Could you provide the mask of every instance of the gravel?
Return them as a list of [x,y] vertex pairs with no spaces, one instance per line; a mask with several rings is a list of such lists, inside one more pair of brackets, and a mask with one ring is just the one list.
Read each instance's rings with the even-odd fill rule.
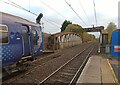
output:
[[33,64],[32,62],[29,68],[29,71],[21,76],[17,77],[14,79],[10,78],[12,79],[2,82],[5,83],[9,83],[7,82],[12,83],[22,83],[20,84],[27,83],[37,83],[41,81],[49,75],[54,71],[57,69],[73,57],[85,48],[94,43],[83,43],[85,44],[81,44],[76,46],[63,49],[58,50],[54,53],[48,56],[44,57],[44,59],[39,59],[35,61],[34,62]]

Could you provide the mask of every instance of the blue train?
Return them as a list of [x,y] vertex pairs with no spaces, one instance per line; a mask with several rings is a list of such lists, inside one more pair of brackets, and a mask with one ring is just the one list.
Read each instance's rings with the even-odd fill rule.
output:
[[2,68],[7,68],[13,65],[19,65],[19,63],[25,61],[32,60],[38,55],[42,53],[43,49],[43,43],[42,36],[43,38],[42,31],[40,25],[41,24],[37,24],[41,21],[40,20],[39,18],[41,18],[40,16],[36,19],[37,23],[34,23],[22,18],[5,13],[0,12],[0,15],[2,15],[2,17],[0,17],[0,20],[2,20],[2,22],[0,22],[0,55],[2,58]]

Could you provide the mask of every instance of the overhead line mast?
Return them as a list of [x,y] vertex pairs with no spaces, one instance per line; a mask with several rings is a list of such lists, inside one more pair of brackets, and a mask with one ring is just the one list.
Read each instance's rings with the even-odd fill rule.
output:
[[94,10],[95,17],[96,25],[97,27],[97,18],[95,5],[95,1],[93,0]]

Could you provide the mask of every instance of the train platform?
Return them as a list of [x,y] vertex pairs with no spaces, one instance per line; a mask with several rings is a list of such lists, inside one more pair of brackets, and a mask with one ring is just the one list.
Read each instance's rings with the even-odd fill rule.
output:
[[112,71],[114,77],[116,82],[120,85],[120,73],[119,75],[120,69],[120,59],[113,57],[109,59],[108,62]]
[[93,55],[95,56],[90,57],[87,63],[80,76],[78,80],[76,85],[83,84],[83,83],[86,84],[90,84],[90,83],[94,84],[92,83],[97,84],[101,84],[99,85],[103,84],[107,84],[109,85],[109,84],[113,85],[117,85],[118,83],[117,84],[116,79],[114,75],[113,74],[112,68],[111,65],[113,63],[112,59],[110,62],[109,59],[106,58],[102,56],[97,55]]

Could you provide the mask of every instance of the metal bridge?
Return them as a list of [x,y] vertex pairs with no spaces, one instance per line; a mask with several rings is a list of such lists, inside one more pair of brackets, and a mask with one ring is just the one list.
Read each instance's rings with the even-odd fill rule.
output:
[[94,26],[91,28],[84,28],[83,30],[86,32],[102,32],[103,29],[104,31],[104,26],[100,26],[94,27]]
[[62,32],[54,34],[49,37],[51,41],[50,42],[51,45],[54,50],[62,48],[74,46],[82,43],[82,40],[80,35],[76,33],[72,32]]
[[[72,32],[58,32],[60,33],[53,34],[48,37],[48,46],[47,44],[49,50],[50,49],[55,50],[59,49],[73,46],[83,43],[82,42],[82,38],[78,33]],[[104,30],[104,26],[100,26],[96,27],[93,26],[92,28],[84,28],[83,30],[87,32],[100,32],[100,41],[99,39],[100,44],[107,44],[108,42],[107,32]]]
[[94,26],[91,28],[84,28],[83,30],[87,32],[100,32],[100,38],[99,36],[100,40],[99,41],[102,46],[106,46],[104,45],[108,44],[108,33],[105,29],[104,31],[104,26],[100,26],[94,27]]
[[87,32],[100,32],[99,40],[100,46],[100,51],[101,53],[105,53],[105,48],[108,43],[108,33],[105,29],[104,31],[104,26],[100,26],[96,27],[93,26],[92,28],[84,28],[83,30]]

